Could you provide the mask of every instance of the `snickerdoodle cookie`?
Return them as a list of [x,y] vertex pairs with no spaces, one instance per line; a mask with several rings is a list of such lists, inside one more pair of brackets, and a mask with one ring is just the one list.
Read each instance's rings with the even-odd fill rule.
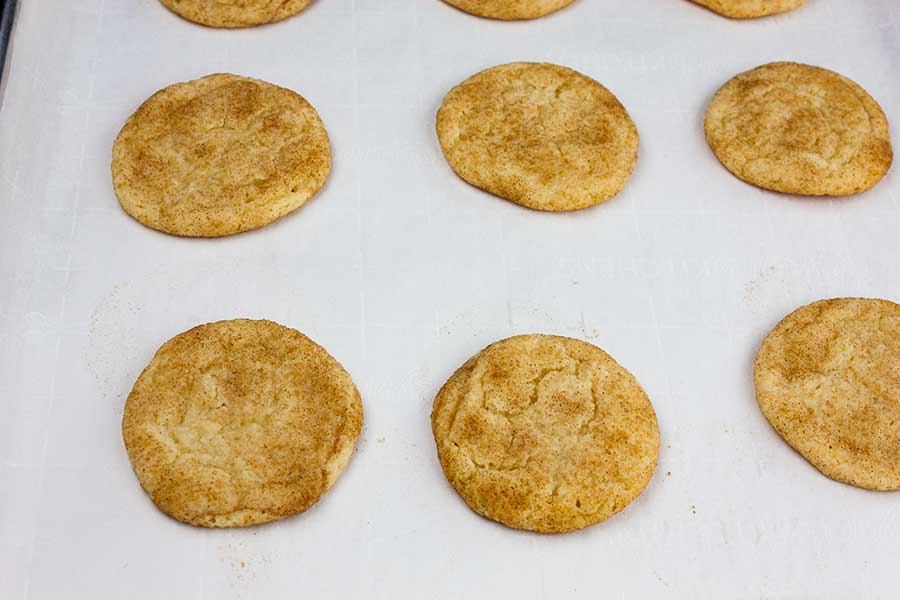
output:
[[183,18],[207,26],[221,28],[235,28],[250,27],[279,21],[301,12],[310,4],[310,0],[160,0],[162,4]]
[[218,74],[170,86],[153,95],[127,120],[114,143],[112,166],[113,185],[123,210],[148,227],[180,236],[218,237],[259,228],[300,207],[322,187],[330,170],[330,148],[328,136],[315,109],[297,93],[262,81],[229,74]]
[[122,426],[126,449],[139,482],[160,510],[182,522],[209,527],[233,527],[268,522],[305,511],[331,487],[349,460],[362,425],[362,401],[348,373],[321,347],[298,331],[271,322],[240,319],[200,325],[171,339],[161,347],[136,382],[126,402]]
[[598,82],[569,68],[546,63],[512,63],[491,68],[471,76],[448,93],[438,111],[436,126],[441,147],[453,170],[466,181],[495,195],[534,209],[549,211],[566,211],[584,208],[609,200],[622,190],[637,161],[639,140],[636,128],[625,109],[613,94]]
[[871,96],[857,84],[843,76],[823,68],[795,63],[780,62],[764,65],[738,75],[727,82],[714,96],[707,109],[704,127],[708,143],[722,164],[740,179],[763,188],[792,194],[837,196],[858,193],[873,187],[888,172],[893,156],[887,120],[881,108]]
[[448,4],[473,15],[502,20],[518,20],[538,18],[561,9],[571,4],[574,0],[443,0]]
[[600,348],[579,340],[547,335],[523,335],[496,342],[472,357],[451,376],[435,399],[431,419],[440,462],[448,479],[475,512],[511,527],[547,533],[574,531],[597,523],[620,511],[642,492],[655,470],[659,448],[659,432],[652,404],[634,377]]
[[797,8],[805,4],[807,0],[691,0],[729,18],[744,19],[761,17],[789,11]]
[[792,447],[824,474],[836,480],[872,490],[900,490],[900,305],[885,299],[843,298],[815,302],[796,310],[782,320],[765,338],[755,361],[755,381],[757,401],[764,415],[776,430]]

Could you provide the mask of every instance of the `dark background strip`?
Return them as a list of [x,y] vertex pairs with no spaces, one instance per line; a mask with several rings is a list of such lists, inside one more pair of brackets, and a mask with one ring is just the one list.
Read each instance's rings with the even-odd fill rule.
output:
[[4,69],[6,62],[7,51],[10,43],[12,28],[16,5],[16,0],[0,0],[2,7],[0,7],[0,80],[4,75]]

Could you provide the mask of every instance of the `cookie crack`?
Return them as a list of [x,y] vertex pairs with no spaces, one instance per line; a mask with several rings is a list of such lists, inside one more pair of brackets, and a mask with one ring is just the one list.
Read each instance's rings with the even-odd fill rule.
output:
[[[483,373],[478,381],[481,392],[482,402],[480,408],[485,411],[510,420],[523,416],[537,401],[539,387],[541,382],[553,373],[566,373],[573,369],[571,365],[561,367],[542,369],[540,373],[528,382],[534,387],[528,406],[517,412],[503,411],[487,404],[486,385],[484,381],[487,374]],[[457,439],[451,438],[451,443],[470,460],[476,469],[487,469],[499,471],[513,471],[527,468],[536,459],[529,454],[524,464],[506,465],[492,461],[478,462],[472,455],[472,449],[462,443]],[[578,445],[585,434],[589,432],[589,426],[599,418],[600,405],[596,388],[596,378],[591,378],[591,397],[593,408],[592,416],[582,425],[574,436],[570,436],[564,450],[560,455],[565,456],[571,448]],[[561,486],[559,474],[565,464],[566,460],[558,460],[551,476],[553,487],[550,496],[555,496]],[[571,356],[568,349],[564,349],[566,358],[574,363],[574,374],[577,378],[582,378],[582,368],[586,361]],[[463,399],[456,404],[448,431],[452,434]],[[515,441],[518,430],[512,435],[504,453],[507,457]]]
[[[476,471],[485,470],[499,472],[513,472],[527,469],[537,460],[529,454],[524,462],[511,465],[506,465],[490,461],[478,462],[472,455],[471,449],[465,446],[461,445],[456,441],[451,441],[454,447],[463,454],[468,461],[472,463]],[[466,480],[471,479],[476,474],[473,472]]]

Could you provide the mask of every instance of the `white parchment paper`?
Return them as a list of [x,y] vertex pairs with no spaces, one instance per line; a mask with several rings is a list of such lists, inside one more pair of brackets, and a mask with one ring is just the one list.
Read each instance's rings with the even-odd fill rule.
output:
[[[317,0],[305,13],[278,24],[239,32],[207,29],[182,21],[153,0],[21,0],[0,118],[0,597],[13,599],[108,598],[375,598],[896,598],[900,564],[900,495],[855,489],[823,477],[779,439],[756,408],[750,370],[757,345],[777,320],[801,304],[830,296],[873,296],[900,300],[900,177],[897,167],[871,192],[846,199],[804,199],[765,192],[739,182],[717,163],[701,133],[704,107],[716,88],[737,72],[774,60],[797,60],[836,69],[869,89],[895,124],[900,121],[900,5],[894,0],[814,0],[796,13],[750,22],[728,21],[683,0],[580,0],[553,16],[532,22],[502,23],[471,17],[436,0]],[[131,472],[119,434],[123,402],[136,377],[162,342],[197,323],[240,316],[268,318],[299,329],[325,346],[352,374],[365,400],[366,422],[356,455],[335,488],[308,513],[270,525],[234,531],[202,530],[179,524],[156,511]],[[473,515],[447,484],[436,459],[427,416],[438,388],[463,360],[497,338],[527,331],[577,336],[603,347],[639,378],[657,409],[663,442],[658,470],[644,494],[620,515],[579,533],[547,537],[513,531]],[[216,240],[179,239],[146,229],[119,210],[109,179],[110,146],[120,126],[141,101],[161,87],[221,70],[256,77],[297,90],[318,109],[332,138],[334,166],[326,188],[304,208],[262,230]],[[607,204],[571,215],[532,212],[482,193],[459,180],[442,159],[432,121],[445,91],[479,69],[514,60],[548,60],[578,69],[609,87],[629,110],[641,133],[640,160],[624,193]]]

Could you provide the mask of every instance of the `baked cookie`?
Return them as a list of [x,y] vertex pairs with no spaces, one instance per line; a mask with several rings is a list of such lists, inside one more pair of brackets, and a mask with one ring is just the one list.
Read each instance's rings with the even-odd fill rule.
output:
[[729,18],[742,19],[762,17],[785,12],[795,9],[805,4],[807,0],[691,0]]
[[766,337],[756,357],[754,377],[758,404],[766,418],[783,438],[822,473],[833,479],[871,490],[900,490],[900,305],[886,300],[857,298],[844,298],[819,301],[798,309],[783,319]]
[[448,4],[473,15],[502,20],[518,20],[538,18],[561,9],[571,4],[574,0],[443,0]]
[[200,325],[171,339],[162,346],[137,381],[126,402],[122,426],[125,447],[140,484],[161,510],[181,522],[208,527],[236,527],[268,522],[306,511],[331,487],[351,457],[362,423],[362,401],[348,373],[321,347],[297,331],[272,322],[241,319]]
[[547,335],[523,335],[496,342],[472,357],[451,376],[435,399],[431,420],[439,458],[448,480],[475,512],[513,528],[549,533],[569,532],[595,524],[620,511],[643,491],[655,470],[659,449],[659,432],[652,404],[634,377],[601,349],[580,340]]
[[304,98],[289,90],[265,82],[229,74],[218,74],[164,88],[149,98],[126,122],[113,145],[112,179],[119,202],[125,211],[148,227],[179,236],[217,237],[259,228],[300,207],[322,187],[330,170],[330,149],[328,136],[316,111]]
[[838,196],[857,193],[873,187],[889,170],[893,156],[886,118],[879,105],[859,85],[836,73],[822,68],[794,63],[780,62],[761,66],[731,78],[714,96],[707,109],[704,127],[708,143],[722,164],[740,179],[762,188],[793,194]]
[[471,76],[447,94],[437,114],[437,132],[442,149],[453,170],[467,182],[495,195],[534,209],[549,211],[565,211],[585,208],[613,198],[623,188],[633,169],[637,158],[639,140],[636,128],[625,109],[611,92],[597,82],[569,68],[545,63],[514,63],[491,68]]
[[279,21],[299,13],[310,4],[310,0],[160,0],[162,4],[183,18],[205,26],[221,28],[235,28],[250,27]]

